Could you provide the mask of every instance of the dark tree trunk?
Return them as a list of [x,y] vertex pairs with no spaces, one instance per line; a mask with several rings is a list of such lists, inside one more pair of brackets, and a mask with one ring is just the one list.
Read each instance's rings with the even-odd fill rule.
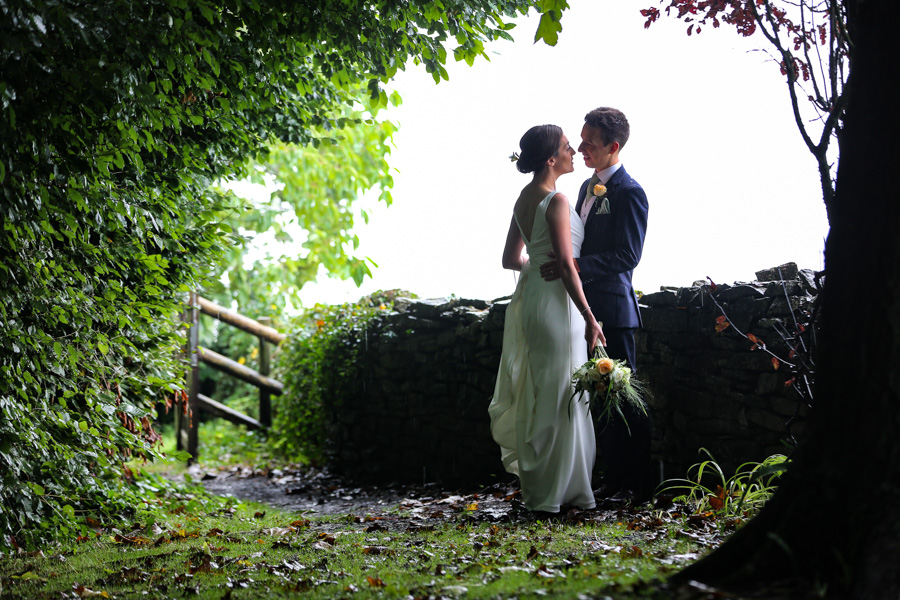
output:
[[765,509],[717,550],[675,576],[674,581],[693,579],[727,589],[747,590],[786,580],[834,598],[900,599],[900,341],[900,118],[895,90],[900,77],[900,33],[896,29],[895,0],[846,0],[852,44],[849,99],[834,201],[828,211],[832,216],[826,247],[826,277],[821,345],[817,363],[815,412],[808,442],[795,452],[795,463]]

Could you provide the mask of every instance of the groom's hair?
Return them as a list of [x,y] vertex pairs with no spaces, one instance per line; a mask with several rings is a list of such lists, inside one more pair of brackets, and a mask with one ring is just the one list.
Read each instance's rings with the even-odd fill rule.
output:
[[592,127],[600,130],[605,145],[608,145],[615,141],[619,143],[620,148],[624,147],[629,137],[630,129],[628,121],[624,114],[620,110],[609,107],[600,107],[589,112],[585,117],[585,122]]
[[541,125],[530,128],[522,137],[519,144],[521,151],[516,166],[521,173],[528,173],[540,171],[546,161],[550,158],[557,155],[563,133],[561,127],[554,125]]

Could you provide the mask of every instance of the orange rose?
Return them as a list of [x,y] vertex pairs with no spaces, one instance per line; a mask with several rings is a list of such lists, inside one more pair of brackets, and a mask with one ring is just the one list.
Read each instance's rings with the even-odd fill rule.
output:
[[613,370],[615,365],[613,360],[609,358],[601,358],[595,363],[595,368],[600,374],[604,375],[609,373]]

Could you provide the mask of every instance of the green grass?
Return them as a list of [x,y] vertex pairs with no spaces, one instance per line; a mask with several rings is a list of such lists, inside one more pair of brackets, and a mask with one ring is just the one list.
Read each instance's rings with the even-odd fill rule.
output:
[[[664,586],[665,577],[720,543],[742,521],[726,510],[710,510],[706,503],[723,494],[699,483],[705,471],[715,471],[744,519],[756,511],[757,502],[738,503],[736,492],[712,460],[693,466],[695,478],[668,484],[693,483],[689,493],[664,510],[647,508],[574,512],[564,517],[541,520],[505,499],[469,495],[448,503],[439,498],[403,503],[377,515],[351,514],[324,516],[285,512],[261,505],[212,496],[198,486],[173,484],[158,475],[185,475],[186,465],[172,459],[144,467],[140,479],[163,516],[154,522],[149,511],[136,512],[137,523],[125,528],[89,522],[94,532],[69,545],[0,558],[0,598],[33,600],[92,597],[126,599],[197,598],[201,599],[314,598],[494,599],[501,598],[671,598],[673,592]],[[256,469],[275,465],[260,438],[218,422],[200,427],[201,449],[207,449],[203,469],[228,468],[238,464]],[[742,472],[732,479],[746,484],[752,478]],[[773,481],[766,479],[763,489],[770,493]]]
[[647,597],[661,577],[692,559],[703,545],[679,533],[679,521],[659,519],[661,513],[615,514],[586,521],[527,521],[492,523],[478,518],[478,508],[461,510],[452,518],[419,525],[399,508],[377,518],[351,515],[323,518],[281,512],[265,507],[205,497],[199,492],[166,497],[167,522],[139,524],[127,531],[98,527],[95,535],[69,547],[48,549],[37,555],[20,555],[0,560],[0,598],[29,599],[89,597],[130,598],[279,598],[302,593],[304,598],[402,598],[451,597],[465,594],[466,598],[600,597],[615,592],[615,598]]

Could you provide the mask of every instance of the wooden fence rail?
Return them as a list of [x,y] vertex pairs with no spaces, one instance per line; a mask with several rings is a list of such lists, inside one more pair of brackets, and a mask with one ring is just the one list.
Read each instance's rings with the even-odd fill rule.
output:
[[[187,375],[187,411],[176,411],[176,445],[179,450],[186,450],[195,460],[199,454],[197,430],[201,411],[253,429],[268,428],[272,422],[271,396],[283,393],[283,384],[270,377],[270,346],[279,344],[287,337],[268,325],[269,319],[255,320],[225,308],[192,293],[183,317],[188,326],[186,353],[189,359],[189,367]],[[256,336],[259,340],[259,372],[213,351],[199,346],[199,317],[201,313]],[[259,389],[260,400],[259,421],[199,393],[199,365],[201,361],[214,369],[251,384]]]

